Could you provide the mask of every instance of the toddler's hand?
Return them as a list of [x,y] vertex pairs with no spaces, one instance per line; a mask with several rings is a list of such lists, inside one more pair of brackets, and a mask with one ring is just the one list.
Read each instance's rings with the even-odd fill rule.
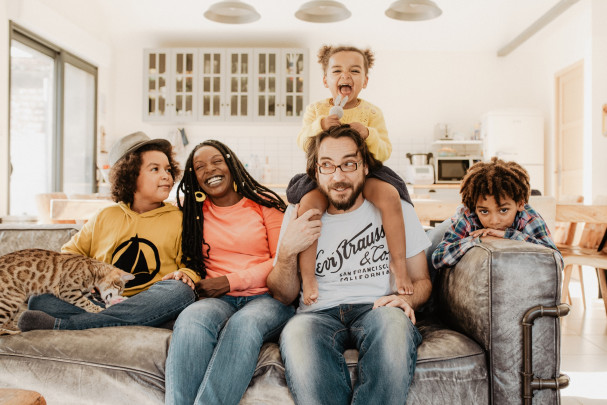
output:
[[350,122],[350,126],[360,134],[363,139],[366,139],[369,135],[369,131],[367,127],[361,123],[359,122],[352,122],[351,124]]
[[334,126],[340,126],[341,124],[337,115],[330,115],[327,117],[322,119],[321,122],[321,128],[325,131]]

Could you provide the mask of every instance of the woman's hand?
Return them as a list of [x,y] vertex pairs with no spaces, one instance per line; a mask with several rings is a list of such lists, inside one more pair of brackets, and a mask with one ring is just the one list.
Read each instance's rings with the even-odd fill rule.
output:
[[226,276],[220,276],[222,277],[209,278],[203,279],[196,283],[196,289],[200,297],[215,298],[224,295],[230,291],[230,287],[229,282]]
[[184,283],[190,286],[193,290],[195,289],[195,285],[188,275],[185,273],[179,270],[176,271],[171,273],[163,277],[162,280],[169,280],[171,279],[180,280]]

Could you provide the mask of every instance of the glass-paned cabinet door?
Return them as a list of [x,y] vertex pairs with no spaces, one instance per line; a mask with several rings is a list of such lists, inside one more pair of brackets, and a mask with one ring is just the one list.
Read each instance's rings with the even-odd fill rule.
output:
[[252,56],[253,52],[250,50],[241,50],[235,49],[226,51],[227,69],[226,79],[227,109],[227,119],[231,121],[240,119],[247,120],[251,118],[252,114],[252,109],[250,85],[252,81]]
[[224,50],[216,49],[201,49],[199,53],[199,69],[198,114],[199,118],[205,121],[220,120],[225,119],[225,90],[224,79],[225,63]]
[[254,109],[255,119],[261,121],[274,121],[280,119],[280,106],[279,81],[278,72],[279,74],[280,51],[271,49],[255,50],[255,70],[254,77],[256,81],[255,85],[255,92]]
[[173,69],[172,74],[173,86],[173,96],[171,100],[171,105],[175,118],[180,120],[189,121],[195,119],[196,103],[195,93],[196,89],[195,83],[196,79],[196,75],[195,71],[197,51],[194,49],[177,49],[173,51]]
[[170,93],[169,88],[170,60],[171,50],[146,50],[144,54],[144,96],[143,105],[144,109],[143,114],[144,120],[164,120],[170,116],[169,101]]
[[287,120],[293,119],[300,120],[308,103],[306,90],[307,86],[307,56],[305,51],[300,49],[282,49],[282,65],[283,70],[282,75],[284,82],[284,87],[283,92],[284,118]]

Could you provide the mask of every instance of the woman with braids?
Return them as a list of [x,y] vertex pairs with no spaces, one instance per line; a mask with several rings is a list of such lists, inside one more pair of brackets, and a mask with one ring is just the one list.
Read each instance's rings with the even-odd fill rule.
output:
[[558,251],[544,220],[528,203],[530,192],[529,176],[526,170],[515,162],[505,162],[495,157],[489,162],[479,162],[472,166],[462,181],[460,192],[463,204],[458,208],[442,241],[432,255],[433,266],[437,269],[454,266],[469,249],[481,243],[481,240],[503,238],[525,241],[543,245]]
[[225,145],[215,140],[208,140],[196,146],[187,159],[184,176],[179,185],[177,195],[178,204],[183,212],[183,236],[182,240],[183,260],[191,268],[202,274],[202,280],[195,285],[201,299],[188,307],[181,313],[175,324],[166,365],[166,404],[238,404],[253,376],[261,346],[264,342],[278,337],[284,325],[294,313],[294,307],[284,305],[269,294],[266,284],[267,275],[272,269],[284,212],[286,205],[278,195],[253,179],[233,152]]

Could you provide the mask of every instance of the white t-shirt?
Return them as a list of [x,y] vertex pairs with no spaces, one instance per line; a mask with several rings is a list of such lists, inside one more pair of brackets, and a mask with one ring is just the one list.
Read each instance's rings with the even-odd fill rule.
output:
[[[316,278],[319,289],[319,297],[316,303],[306,306],[300,297],[298,312],[316,311],[344,304],[372,303],[380,297],[391,294],[395,291],[393,277],[389,269],[390,258],[380,212],[373,204],[365,200],[359,208],[351,212],[333,215],[325,212],[321,219],[322,223],[321,235],[318,241],[316,265]],[[401,200],[406,227],[406,258],[412,257],[423,251],[431,244],[411,204]],[[290,205],[285,213],[280,236],[281,240],[294,207]]]

